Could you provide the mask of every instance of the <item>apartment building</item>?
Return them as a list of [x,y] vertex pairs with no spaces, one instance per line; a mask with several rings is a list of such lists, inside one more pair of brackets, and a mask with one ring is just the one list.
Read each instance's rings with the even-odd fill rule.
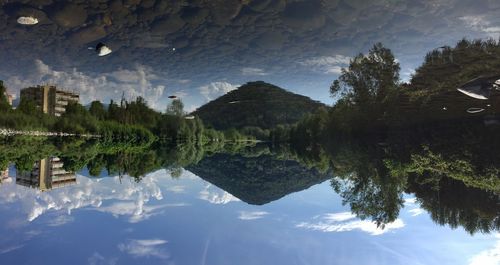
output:
[[37,105],[45,113],[55,116],[60,116],[64,113],[69,102],[79,102],[79,95],[75,93],[58,89],[54,86],[50,85],[40,85],[38,86],[25,88],[21,90],[21,100],[25,99],[29,99],[34,101]]
[[69,172],[63,169],[63,162],[57,157],[50,157],[36,162],[31,172],[17,172],[16,180],[16,184],[45,191],[49,190],[74,184],[76,183],[76,174],[73,172]]

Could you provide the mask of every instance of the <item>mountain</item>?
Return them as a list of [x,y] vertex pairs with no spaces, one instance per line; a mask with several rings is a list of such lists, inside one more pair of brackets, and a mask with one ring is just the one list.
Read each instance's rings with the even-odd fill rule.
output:
[[258,205],[262,205],[279,199],[289,194],[303,190],[332,178],[330,172],[322,173],[313,168],[310,169],[293,160],[280,160],[268,155],[263,155],[256,157],[245,157],[240,155],[220,154],[216,154],[210,157],[206,157],[196,164],[186,167],[186,169],[203,179],[228,192],[239,199],[249,204]]
[[216,129],[221,130],[232,128],[240,129],[244,127],[249,127],[254,126],[266,129],[272,128],[279,124],[288,124],[295,123],[308,113],[313,113],[319,108],[327,106],[308,97],[292,93],[281,88],[261,81],[250,82],[202,106],[192,114],[200,117],[204,123],[210,125]]

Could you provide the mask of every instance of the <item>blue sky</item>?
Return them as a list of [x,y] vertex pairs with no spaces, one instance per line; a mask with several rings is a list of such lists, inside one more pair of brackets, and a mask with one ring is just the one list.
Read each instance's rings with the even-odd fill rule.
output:
[[[150,1],[108,1],[97,7],[88,3],[53,3],[41,1],[12,1],[1,5],[0,14],[5,22],[0,29],[3,37],[0,47],[0,55],[4,59],[0,69],[0,79],[4,80],[10,93],[17,94],[21,88],[39,83],[53,83],[64,89],[78,91],[84,104],[96,99],[104,101],[121,98],[123,93],[128,98],[143,97],[156,109],[165,110],[169,95],[181,96],[187,109],[191,110],[249,81],[263,80],[329,104],[333,103],[328,93],[329,84],[338,76],[340,69],[348,64],[350,58],[361,52],[365,52],[377,41],[392,49],[401,65],[401,78],[407,81],[428,51],[444,45],[452,45],[462,38],[498,38],[500,31],[499,4],[492,0],[456,0],[402,1],[384,0],[371,1],[315,0],[264,0],[228,0],[223,3],[195,1],[190,4],[180,0],[167,5]],[[99,42],[105,42],[113,51],[109,56],[99,57],[90,48]],[[34,26],[19,25],[15,20],[26,13],[35,16],[41,21]]]
[[454,230],[434,223],[412,195],[405,195],[405,206],[397,219],[382,231],[369,221],[360,220],[351,214],[347,206],[342,206],[340,197],[332,191],[328,181],[262,206],[249,205],[187,171],[183,173],[180,179],[172,179],[166,170],[149,173],[139,184],[125,176],[120,185],[119,177],[87,178],[85,170],[78,175],[78,184],[43,193],[10,183],[0,185],[0,199],[1,216],[0,263],[5,264],[132,264],[363,264],[499,264],[500,234],[477,234],[472,236],[460,228]]

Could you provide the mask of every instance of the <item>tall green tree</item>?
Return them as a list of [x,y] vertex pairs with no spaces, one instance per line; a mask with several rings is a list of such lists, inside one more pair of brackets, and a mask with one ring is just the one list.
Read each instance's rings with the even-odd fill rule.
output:
[[185,114],[184,110],[184,106],[183,102],[179,99],[175,99],[170,103],[168,105],[166,111],[167,114],[177,116],[182,116]]
[[0,81],[0,111],[3,112],[11,110],[11,107],[8,101],[7,95],[6,92],[6,88],[3,83],[3,81]]
[[16,110],[24,114],[31,116],[38,116],[41,111],[37,110],[39,109],[36,105],[36,103],[32,100],[24,98],[21,98],[19,105]]
[[343,69],[339,79],[334,81],[330,88],[330,92],[333,97],[338,97],[345,98],[349,103],[362,106],[370,105],[374,103],[379,103],[383,102],[389,92],[398,86],[400,66],[396,60],[390,49],[384,47],[381,43],[376,43],[369,51],[368,55],[360,54],[352,59],[348,68]]
[[99,120],[103,120],[106,119],[106,111],[103,105],[100,101],[93,101],[90,106],[89,111],[91,114],[92,115]]
[[384,125],[384,117],[390,108],[399,84],[399,73],[400,67],[391,51],[379,43],[373,46],[367,55],[361,54],[352,59],[347,69],[342,69],[342,73],[338,79],[333,82],[330,88],[331,96],[339,99],[334,107],[332,123],[340,130],[348,132],[356,131],[360,132],[374,129]]

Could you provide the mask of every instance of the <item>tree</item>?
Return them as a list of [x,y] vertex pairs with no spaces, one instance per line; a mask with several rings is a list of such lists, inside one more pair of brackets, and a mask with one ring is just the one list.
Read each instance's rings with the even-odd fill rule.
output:
[[103,105],[100,101],[93,101],[90,106],[89,111],[91,115],[92,115],[99,120],[104,120],[106,117],[106,111]]
[[390,49],[385,48],[381,43],[376,43],[366,56],[362,54],[357,55],[350,63],[348,69],[342,69],[342,73],[338,80],[334,81],[330,88],[331,97],[337,97],[346,98],[352,104],[359,105],[363,105],[383,102],[389,91],[396,88],[399,80],[399,75],[400,67]]
[[21,100],[18,107],[16,109],[24,114],[31,116],[38,116],[39,112],[35,102],[32,100],[24,98],[21,98]]
[[167,106],[166,113],[170,115],[179,116],[179,117],[184,115],[185,114],[184,110],[184,106],[183,102],[179,99],[175,99]]
[[339,99],[335,106],[332,122],[340,129],[348,132],[353,130],[356,131],[371,130],[383,124],[383,120],[395,98],[398,86],[400,65],[396,61],[391,51],[379,43],[374,45],[367,55],[361,54],[352,59],[347,69],[342,69],[342,73],[338,79],[333,82],[330,88],[331,96]]
[[122,112],[120,107],[112,100],[111,100],[108,107],[108,118],[111,120],[113,120],[121,122],[122,120]]
[[6,89],[3,83],[4,82],[0,80],[0,111],[3,112],[11,110],[11,107],[8,101],[7,95],[6,93]]

